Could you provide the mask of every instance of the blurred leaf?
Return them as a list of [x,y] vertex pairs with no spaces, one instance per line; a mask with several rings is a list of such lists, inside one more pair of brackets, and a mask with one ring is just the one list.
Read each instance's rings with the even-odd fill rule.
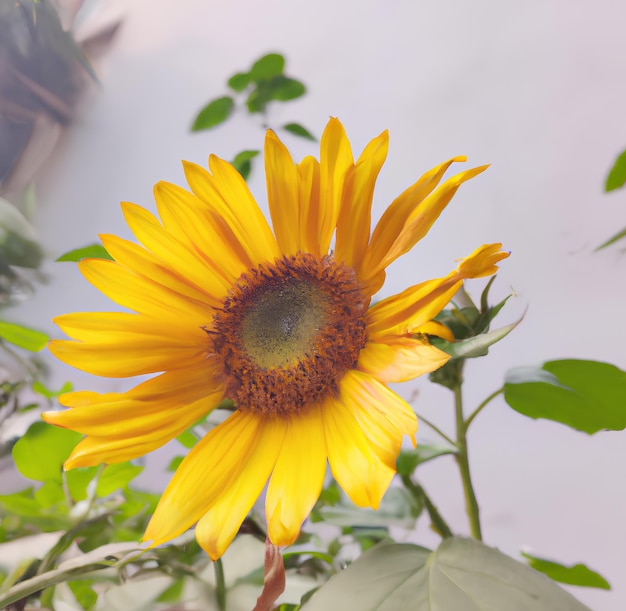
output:
[[316,142],[317,140],[313,134],[300,124],[296,123],[289,123],[282,126],[283,129],[294,135],[299,136],[312,141]]
[[20,211],[8,201],[0,197],[0,257],[8,264],[22,267],[35,268],[39,266],[43,257],[41,249],[37,242],[37,235],[33,227]]
[[61,483],[54,481],[48,481],[43,483],[43,485],[34,492],[34,500],[39,504],[41,508],[49,508],[54,506],[61,502],[65,502],[65,497]]
[[235,73],[228,81],[228,86],[232,89],[237,92],[241,92],[248,86],[251,81],[250,73]]
[[626,227],[624,229],[617,233],[604,243],[595,249],[596,252],[615,243],[616,242],[626,237]]
[[406,544],[381,544],[366,552],[346,569],[334,576],[313,595],[309,602],[303,605],[303,611],[326,611],[330,609],[357,609],[361,611],[414,611],[488,609],[512,611],[553,611],[557,609],[564,611],[589,611],[589,609],[549,579],[525,565],[475,540],[452,537],[444,540],[436,551],[432,552],[424,548]]
[[179,455],[172,458],[170,462],[167,467],[168,471],[172,472],[176,471],[178,467],[184,459],[184,456]]
[[196,436],[190,431],[192,430],[187,430],[182,433],[176,437],[177,441],[187,449],[192,449],[198,440]]
[[299,81],[283,76],[279,76],[274,78],[270,81],[269,94],[270,99],[280,101],[287,101],[295,99],[305,94],[306,88],[304,84]]
[[68,457],[74,447],[82,437],[79,433],[47,424],[43,422],[36,422],[29,427],[25,435],[17,441],[12,451],[14,461],[18,469],[23,476],[36,481],[60,481],[63,463]]
[[191,128],[193,132],[212,128],[224,122],[231,114],[234,108],[234,101],[229,95],[216,99],[207,104],[197,115]]
[[571,566],[567,566],[526,553],[522,552],[521,555],[528,559],[529,565],[534,569],[546,575],[555,581],[562,583],[584,587],[589,587],[610,590],[611,586],[601,575],[593,571],[583,564],[578,564]]
[[444,455],[457,454],[456,448],[449,447],[426,445],[419,445],[416,449],[402,450],[397,459],[397,471],[400,476],[408,476],[412,474],[419,465]]
[[607,177],[605,185],[605,191],[608,192],[622,187],[626,182],[626,150],[624,150],[617,158]]
[[88,258],[107,259],[111,260],[113,259],[102,245],[96,243],[84,247],[72,250],[62,255],[55,260],[58,262],[67,262],[65,261],[77,262],[83,259]]
[[75,468],[65,472],[65,477],[71,498],[75,501],[81,501],[87,499],[88,495],[88,488],[91,483],[98,473],[100,468],[96,466],[94,467],[87,467]]
[[278,75],[281,75],[284,69],[285,61],[283,55],[272,53],[262,57],[254,63],[249,73],[250,80],[256,81],[267,80]]
[[94,608],[98,600],[98,596],[91,586],[94,582],[94,580],[74,580],[68,582],[68,585],[72,591],[76,599],[76,600],[85,611],[89,611]]
[[507,403],[518,412],[532,418],[544,418],[565,424],[577,430],[592,434],[602,430],[623,430],[626,426],[626,372],[613,365],[595,361],[570,359],[545,362],[542,367],[518,367],[507,372],[504,388],[504,396]]
[[131,464],[129,461],[120,463],[108,465],[103,471],[98,480],[96,490],[98,495],[102,497],[108,496],[118,490],[123,489],[136,477],[144,470],[144,467]]
[[57,391],[53,391],[48,388],[40,381],[35,381],[32,385],[32,390],[37,393],[42,395],[47,398],[55,398],[63,394],[71,391],[73,387],[71,382],[67,382]]
[[237,170],[246,181],[249,176],[251,169],[251,160],[257,156],[260,151],[256,150],[244,150],[237,154],[234,158],[231,163]]
[[519,320],[496,330],[472,337],[454,342],[449,342],[441,338],[434,337],[430,340],[432,344],[441,350],[452,356],[452,359],[473,358],[487,355],[489,347],[503,339],[523,320],[523,315]]
[[41,350],[47,345],[49,338],[45,333],[17,324],[4,321],[0,321],[0,338],[14,345],[31,352],[37,352]]

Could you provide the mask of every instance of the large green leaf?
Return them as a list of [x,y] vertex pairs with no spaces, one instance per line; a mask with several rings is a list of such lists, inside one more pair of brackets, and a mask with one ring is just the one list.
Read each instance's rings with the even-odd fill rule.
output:
[[530,566],[536,570],[542,572],[555,581],[562,583],[584,587],[589,587],[610,590],[611,586],[606,579],[596,572],[590,569],[585,565],[580,563],[569,566],[522,552],[522,555],[527,559]]
[[420,547],[406,544],[382,544],[365,553],[345,570],[332,578],[313,595],[310,601],[303,606],[303,611],[325,611],[332,609],[367,611],[493,611],[589,611],[589,609],[542,574],[494,549],[474,540],[453,537],[444,540],[435,552]]
[[63,463],[67,458],[75,445],[82,437],[79,433],[47,424],[43,422],[34,422],[23,437],[18,440],[12,451],[14,461],[21,474],[30,479],[41,481],[60,481]]
[[592,434],[601,430],[623,430],[626,426],[626,372],[613,365],[595,361],[569,359],[546,362],[542,367],[519,367],[507,372],[504,393],[505,400],[516,411],[532,418],[544,418],[565,424],[577,430]]

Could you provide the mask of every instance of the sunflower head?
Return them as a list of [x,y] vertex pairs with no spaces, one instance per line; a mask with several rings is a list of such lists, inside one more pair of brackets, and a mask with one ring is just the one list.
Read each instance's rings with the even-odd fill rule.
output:
[[291,545],[320,494],[329,464],[333,476],[357,505],[377,508],[395,472],[395,462],[405,434],[415,443],[416,416],[407,403],[388,387],[389,383],[409,380],[441,367],[450,357],[427,342],[428,334],[451,338],[448,330],[433,320],[466,279],[494,274],[505,254],[498,244],[481,246],[445,277],[423,281],[370,307],[371,297],[383,286],[387,266],[417,244],[462,184],[483,171],[485,166],[463,171],[442,182],[446,169],[463,157],[454,158],[430,170],[392,202],[371,231],[371,208],[375,182],[387,155],[388,133],[373,139],[355,161],[341,122],[331,118],[322,136],[319,161],[311,156],[295,164],[286,148],[271,130],[266,136],[265,159],[271,229],[243,180],[230,164],[212,155],[208,171],[193,164],[184,164],[190,191],[163,182],[154,187],[159,218],[133,204],[123,204],[124,215],[139,243],[108,235],[100,236],[113,261],[87,259],[79,265],[86,279],[129,312],[67,314],[55,320],[71,339],[52,341],[50,349],[62,361],[96,375],[123,377],[152,374],[151,378],[122,393],[71,392],[60,398],[67,411],[44,413],[44,420],[85,434],[66,463],[66,468],[124,461],[151,452],[187,429],[227,398],[234,402],[235,412],[198,442],[181,464],[164,493],[144,537],[157,546],[196,524],[197,539],[213,559],[222,554],[267,484],[265,503],[269,537],[275,545]]

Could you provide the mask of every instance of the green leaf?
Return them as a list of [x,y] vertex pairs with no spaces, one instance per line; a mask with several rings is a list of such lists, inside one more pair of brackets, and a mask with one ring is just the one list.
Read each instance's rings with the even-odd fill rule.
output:
[[194,447],[198,440],[196,436],[190,431],[192,430],[187,430],[182,433],[176,437],[177,441],[186,448],[190,449]]
[[533,367],[518,367],[507,372],[504,388],[504,396],[507,403],[518,412],[532,418],[544,418],[565,424],[577,430],[592,434],[602,430],[623,430],[626,426],[626,411],[624,407],[626,396],[626,372],[611,364],[594,361],[570,359],[545,362],[541,368]]
[[522,552],[521,555],[528,559],[528,564],[534,569],[546,575],[555,581],[562,583],[584,587],[589,587],[610,590],[611,586],[606,579],[596,572],[590,569],[585,565],[580,563],[572,566],[566,566],[562,564],[526,553]]
[[258,156],[260,151],[256,150],[244,150],[237,154],[234,158],[231,163],[246,181],[249,176],[251,169],[251,160]]
[[73,262],[77,262],[87,258],[105,259],[112,260],[111,256],[101,244],[95,243],[84,247],[72,250],[62,255],[55,260],[58,262],[65,262],[69,261]]
[[607,177],[605,185],[605,191],[608,192],[622,187],[626,182],[626,150],[624,150],[617,158]]
[[71,391],[73,387],[72,382],[67,382],[57,391],[53,391],[48,388],[40,381],[35,381],[32,385],[32,390],[42,395],[47,398],[55,398],[63,394]]
[[118,490],[123,489],[136,477],[144,470],[144,467],[131,464],[129,461],[120,463],[109,465],[104,469],[97,483],[96,491],[99,496],[104,497],[108,496]]
[[250,80],[257,81],[267,80],[278,75],[281,75],[284,69],[285,61],[283,56],[279,54],[273,53],[262,57],[254,63],[249,73]]
[[309,602],[303,605],[303,611],[325,611],[329,609],[357,609],[361,611],[414,611],[487,609],[513,611],[555,611],[589,611],[589,609],[546,577],[527,566],[475,540],[452,537],[444,540],[435,552],[413,545],[383,543],[366,552],[346,569],[333,577],[313,595]]
[[25,435],[17,441],[12,451],[14,461],[21,474],[27,478],[39,481],[61,481],[62,465],[74,447],[82,437],[79,433],[47,424],[43,422],[36,422],[29,427]]
[[96,476],[99,470],[99,467],[95,466],[93,467],[89,467],[75,468],[65,473],[68,489],[71,496],[74,501],[79,501],[87,499],[88,495],[88,489],[89,485]]
[[279,76],[272,79],[269,84],[269,97],[271,100],[282,101],[287,101],[295,99],[305,94],[306,88],[302,82],[283,76]]
[[417,448],[409,450],[401,450],[396,463],[398,474],[401,476],[407,476],[412,474],[419,465],[444,455],[457,454],[456,448],[449,447],[426,445],[419,445]]
[[508,335],[522,320],[523,315],[519,320],[515,322],[495,330],[476,336],[454,342],[449,342],[441,338],[435,337],[431,338],[431,343],[441,350],[452,356],[452,359],[473,358],[487,355],[489,347],[498,342]]
[[611,238],[595,249],[596,252],[615,243],[616,242],[626,237],[626,228],[625,228],[613,236]]
[[294,135],[316,142],[317,140],[313,134],[300,124],[296,123],[289,123],[282,126],[283,129]]
[[234,101],[229,95],[216,99],[207,104],[197,115],[191,128],[193,132],[199,131],[212,128],[224,122],[231,114],[234,108]]
[[39,504],[41,508],[49,508],[65,501],[65,497],[61,483],[54,481],[47,481],[39,488],[34,493],[34,500]]
[[41,350],[47,345],[49,338],[47,334],[21,325],[4,321],[0,321],[0,338],[14,345],[31,352],[37,352]]
[[184,459],[184,456],[179,455],[172,458],[170,462],[167,467],[168,472],[173,472],[177,470],[179,465],[181,464]]
[[91,586],[95,582],[92,580],[76,580],[72,581],[69,581],[68,584],[77,601],[85,611],[89,611],[94,608],[98,600],[98,596]]
[[228,81],[228,86],[232,89],[237,92],[241,92],[249,85],[251,81],[251,77],[249,73],[235,73]]
[[8,201],[0,197],[0,257],[4,263],[29,268],[35,268],[39,266],[43,257],[43,253],[37,241],[37,235],[33,227],[16,207]]

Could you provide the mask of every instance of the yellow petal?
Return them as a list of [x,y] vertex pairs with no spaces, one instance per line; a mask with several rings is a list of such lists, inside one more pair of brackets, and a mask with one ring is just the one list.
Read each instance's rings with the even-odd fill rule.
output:
[[328,454],[328,460],[334,477],[353,502],[359,506],[377,508],[395,473],[395,469],[383,463],[379,457],[372,449],[369,442],[347,403],[352,400],[342,392],[338,398],[330,397],[324,403],[322,409],[325,436]]
[[354,167],[350,168],[347,174],[341,209],[338,220],[335,250],[335,256],[338,261],[344,262],[358,271],[366,251],[370,235],[371,217],[371,208],[376,180],[388,153],[389,133],[385,131],[367,145]]
[[230,227],[222,220],[200,199],[179,186],[161,181],[154,186],[154,194],[157,208],[165,229],[178,239],[182,244],[188,244],[189,251],[204,264],[196,267],[206,266],[217,276],[222,278],[225,285],[230,286],[250,265],[249,258]]
[[441,367],[449,360],[450,356],[421,339],[399,336],[401,337],[387,337],[372,341],[368,341],[359,356],[358,369],[370,375],[383,382],[390,383],[407,381],[433,371]]
[[286,427],[284,420],[279,418],[271,419],[264,418],[261,422],[258,433],[259,439],[244,468],[240,470],[236,476],[224,485],[218,497],[196,526],[196,538],[201,546],[213,560],[219,558],[224,552],[237,533],[243,521],[260,495],[275,464],[283,442]]
[[196,165],[187,162],[183,164],[187,180],[192,191],[232,229],[237,241],[246,252],[252,264],[256,265],[264,261],[273,260],[280,255],[276,241],[265,218],[257,205],[241,175],[228,163],[212,155],[209,159],[210,173]]
[[320,208],[320,168],[319,163],[313,156],[307,156],[297,166],[299,187],[298,196],[300,215],[299,235],[301,242],[301,251],[320,256],[327,253],[321,251],[317,230],[319,222]]
[[509,253],[500,251],[501,244],[484,245],[477,249],[468,257],[462,260],[457,269],[445,277],[427,281],[409,288],[401,293],[378,302],[367,311],[367,328],[368,336],[372,341],[389,336],[398,336],[410,334],[434,318],[450,301],[465,279],[481,277],[495,273],[499,261],[509,256]]
[[169,319],[180,320],[181,316],[185,317],[189,324],[198,327],[208,324],[213,318],[214,310],[210,305],[190,298],[155,281],[148,279],[129,270],[114,261],[95,259],[86,259],[78,263],[79,269],[86,279],[99,290],[111,299],[120,305],[130,309],[162,320],[165,325]]
[[323,133],[320,144],[320,203],[319,216],[317,228],[319,247],[321,253],[327,253],[330,247],[331,239],[336,227],[340,210],[346,174],[353,165],[353,158],[349,141],[342,124],[335,118],[331,118]]
[[369,442],[371,447],[384,464],[395,471],[396,460],[401,448],[403,435],[408,435],[415,447],[415,434],[417,430],[417,417],[411,408],[402,398],[371,376],[357,371],[349,371],[341,382],[343,401],[351,410]]
[[280,250],[285,255],[289,256],[301,250],[301,242],[298,230],[300,226],[300,217],[298,173],[295,165],[289,152],[273,131],[268,130],[265,142],[265,165],[269,207],[274,229]]
[[387,209],[376,226],[359,275],[362,285],[373,293],[379,289],[384,279],[384,269],[397,258],[411,249],[427,232],[457,191],[461,184],[484,171],[488,166],[479,167],[462,172],[449,179],[433,192],[449,166],[455,161],[465,161],[465,157],[456,157],[433,169],[424,175],[412,186],[400,195]]
[[454,335],[450,329],[445,325],[435,320],[431,320],[418,327],[413,330],[413,333],[420,334],[430,335],[445,339],[450,342],[456,341]]
[[275,545],[284,546],[292,544],[298,537],[302,524],[318,499],[323,486],[326,469],[326,450],[321,412],[319,405],[312,405],[304,412],[287,419],[285,437],[268,487],[266,499],[266,512],[270,539]]

